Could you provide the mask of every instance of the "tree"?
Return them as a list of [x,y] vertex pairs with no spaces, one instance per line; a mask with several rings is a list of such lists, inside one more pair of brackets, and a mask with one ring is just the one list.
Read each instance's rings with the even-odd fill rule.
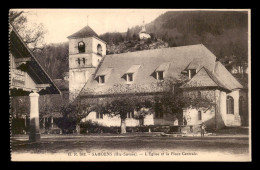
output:
[[82,102],[79,96],[72,102],[67,104],[67,105],[63,107],[61,112],[62,112],[64,119],[67,120],[72,121],[75,126],[76,132],[78,134],[80,134],[80,123],[84,117],[85,118],[91,112],[96,110],[97,109],[97,105],[96,104],[98,103],[96,98],[89,98],[82,103]]
[[27,22],[27,18],[25,14],[29,12],[19,11],[21,12],[14,11],[10,11],[9,16],[9,20],[10,22],[18,32],[19,34],[23,39],[23,40],[32,51],[33,52],[37,51],[38,50],[42,50],[44,36],[47,32],[44,27],[43,24],[30,24]]
[[[113,117],[119,117],[121,120],[121,133],[126,133],[126,122],[127,114],[136,112],[138,114],[143,116],[150,113],[148,110],[152,108],[152,106],[153,96],[149,96],[139,95],[141,94],[146,91],[147,91],[147,87],[140,87],[136,85],[131,86],[118,84],[115,84],[112,88],[108,89],[105,96],[103,97],[99,97],[98,94],[89,89],[86,89],[81,93],[85,95],[83,96],[88,96],[88,99],[84,99],[82,103],[89,104],[95,107],[91,108],[96,112]],[[96,100],[89,101],[92,97],[96,98]],[[146,110],[145,112],[143,111]]]
[[154,110],[158,109],[158,106],[165,113],[167,113],[175,116],[178,120],[182,120],[184,118],[183,115],[183,108],[187,108],[189,107],[198,109],[199,108],[208,108],[215,105],[214,104],[210,99],[199,96],[184,95],[184,90],[180,88],[181,86],[182,85],[188,81],[188,77],[184,75],[180,75],[179,78],[174,78],[170,77],[159,84],[159,86],[163,88],[162,93],[161,93],[155,96],[155,101]]
[[126,35],[126,40],[129,41],[131,37],[130,34],[130,29],[128,28]]

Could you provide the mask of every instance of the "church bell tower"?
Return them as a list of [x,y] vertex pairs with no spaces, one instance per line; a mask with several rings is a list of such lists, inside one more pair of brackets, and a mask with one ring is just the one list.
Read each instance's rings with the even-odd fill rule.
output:
[[90,77],[95,71],[98,65],[102,58],[102,57],[106,55],[106,42],[100,39],[98,35],[88,26],[87,26],[66,38],[70,39],[69,40],[69,83],[70,101],[73,101]]

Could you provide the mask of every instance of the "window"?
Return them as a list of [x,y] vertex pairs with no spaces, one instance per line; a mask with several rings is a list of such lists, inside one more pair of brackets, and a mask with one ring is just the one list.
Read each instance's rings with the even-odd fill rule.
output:
[[78,47],[79,53],[84,53],[85,51],[85,43],[81,41],[81,42],[78,43]]
[[191,79],[196,73],[196,69],[189,69],[189,79]]
[[156,74],[157,80],[163,80],[164,78],[164,76],[163,71],[157,71]]
[[104,84],[105,82],[105,76],[103,75],[104,76],[99,76],[99,79],[98,80],[99,84]]
[[99,43],[97,46],[97,54],[102,55],[102,47]]
[[133,73],[129,73],[125,76],[127,76],[126,79],[127,77],[127,82],[133,82]]
[[78,58],[77,61],[80,66],[80,58]]
[[85,64],[85,58],[83,58],[83,64]]
[[198,120],[202,120],[202,115],[201,111],[198,111]]
[[227,109],[227,114],[234,114],[234,99],[230,96],[228,96],[227,99],[227,107],[226,105]]
[[103,113],[100,113],[96,112],[96,119],[103,119]]

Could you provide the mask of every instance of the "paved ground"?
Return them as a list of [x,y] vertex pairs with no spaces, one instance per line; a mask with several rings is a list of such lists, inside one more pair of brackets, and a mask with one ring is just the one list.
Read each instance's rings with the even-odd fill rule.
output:
[[12,151],[13,155],[30,154],[38,155],[47,154],[51,155],[60,154],[66,155],[75,153],[77,154],[88,154],[94,156],[104,156],[98,152],[101,151],[106,152],[111,151],[111,154],[116,154],[115,152],[124,150],[131,153],[136,152],[141,155],[149,155],[149,152],[168,151],[172,154],[181,154],[184,152],[207,155],[204,153],[213,153],[218,155],[220,154],[235,156],[243,156],[239,159],[243,159],[249,156],[249,140],[248,136],[244,135],[222,136],[194,137],[164,137],[157,133],[141,133],[137,134],[128,134],[124,135],[116,134],[100,134],[78,135],[41,135],[41,141],[37,143],[28,143],[28,135],[21,135],[12,137]]

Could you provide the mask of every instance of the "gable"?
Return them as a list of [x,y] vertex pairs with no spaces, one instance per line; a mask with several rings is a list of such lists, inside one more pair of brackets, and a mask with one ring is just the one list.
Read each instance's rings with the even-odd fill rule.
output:
[[192,88],[209,87],[219,87],[227,89],[213,74],[206,69],[207,68],[202,67],[196,75],[189,81],[186,84],[182,85],[182,88]]

